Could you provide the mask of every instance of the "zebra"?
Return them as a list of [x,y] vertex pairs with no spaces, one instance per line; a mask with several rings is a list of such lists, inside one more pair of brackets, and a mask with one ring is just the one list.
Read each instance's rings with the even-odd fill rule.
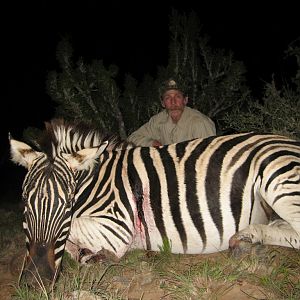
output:
[[[94,128],[83,127],[79,124],[54,119],[47,122],[43,137],[38,141],[34,141],[35,147],[10,137],[11,161],[28,169],[22,188],[22,196],[25,204],[23,225],[26,237],[26,250],[25,270],[29,273],[36,272],[43,283],[55,282],[61,269],[63,253],[67,251],[79,263],[108,260],[119,261],[127,251],[135,248],[155,251],[159,251],[165,240],[170,241],[172,253],[197,254],[211,253],[225,250],[240,251],[245,243],[257,243],[299,248],[300,240],[300,142],[287,137],[271,134],[241,133],[197,139],[158,147],[139,147],[120,141],[114,137],[107,137]],[[279,217],[275,221],[269,222],[274,213]]]

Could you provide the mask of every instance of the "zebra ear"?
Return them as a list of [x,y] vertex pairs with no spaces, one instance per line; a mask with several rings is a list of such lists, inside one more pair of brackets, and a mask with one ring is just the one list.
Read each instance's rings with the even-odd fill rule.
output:
[[11,160],[15,163],[19,165],[23,166],[28,169],[30,168],[35,158],[41,154],[41,152],[36,151],[31,148],[30,146],[25,143],[15,140],[9,137],[10,146]]
[[85,170],[86,170],[92,167],[96,164],[96,160],[106,148],[108,144],[108,141],[103,142],[99,147],[88,148],[80,150],[72,154],[70,154],[62,153],[62,155],[67,161],[70,168],[76,171]]

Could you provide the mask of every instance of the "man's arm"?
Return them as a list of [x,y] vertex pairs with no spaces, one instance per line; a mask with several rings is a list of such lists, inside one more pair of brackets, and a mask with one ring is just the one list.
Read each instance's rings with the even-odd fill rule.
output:
[[159,131],[157,126],[156,125],[156,120],[155,116],[150,119],[150,120],[135,131],[128,137],[128,141],[133,143],[138,146],[158,146],[162,144],[159,141]]
[[204,138],[211,136],[215,136],[216,134],[216,129],[215,124],[211,119],[207,117],[202,117],[204,118],[197,118],[197,120],[195,120],[193,127],[193,132],[194,138],[199,138],[197,137]]

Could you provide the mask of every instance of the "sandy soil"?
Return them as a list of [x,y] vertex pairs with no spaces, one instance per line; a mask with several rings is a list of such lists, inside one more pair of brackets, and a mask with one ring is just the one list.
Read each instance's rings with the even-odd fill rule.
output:
[[[149,300],[166,299],[173,299],[171,295],[169,295],[162,289],[160,287],[162,279],[159,278],[152,272],[146,266],[142,273],[138,273],[132,270],[124,273],[120,276],[114,276],[113,285],[118,290],[123,291],[123,298],[132,300],[137,299]],[[23,261],[24,253],[24,248],[16,247],[17,243],[23,244],[20,236],[9,248],[9,252],[1,258],[0,271],[0,299],[2,300],[11,299],[12,295],[14,294]],[[240,281],[229,287],[227,285],[215,287],[211,286],[212,288],[221,291],[221,296],[215,299],[225,300],[240,299],[238,300],[261,299],[266,299],[265,295],[261,288],[243,281]],[[95,300],[102,299],[85,291],[81,291],[79,298],[75,291],[71,294],[66,294],[64,299],[77,299],[86,300],[93,299]],[[192,264],[194,260],[199,260],[199,256],[186,257],[180,262],[183,266],[187,264]],[[219,254],[215,254],[216,258]]]
[[[16,290],[25,252],[25,237],[21,229],[14,235],[12,230],[12,236],[6,233],[4,237],[0,236],[0,240],[4,248],[0,251],[0,300],[10,299]],[[145,268],[139,271],[133,270],[114,276],[112,284],[115,289],[122,291],[122,298],[131,300],[138,299],[148,300],[165,299],[173,299],[171,295],[161,288],[163,278],[157,276],[148,266],[145,262]],[[219,286],[213,286],[215,283],[211,283],[212,290],[216,290],[221,291],[220,295],[213,299],[227,300],[236,299],[242,300],[251,299],[266,299],[266,294],[259,286],[255,286],[245,281],[239,281],[231,285],[216,283]],[[217,253],[209,256],[193,255],[182,258],[179,263],[178,268],[188,265],[192,265],[202,259],[210,257],[217,258],[224,254]],[[65,295],[64,299],[76,299],[87,300],[92,299],[96,300],[101,298],[92,295],[88,292],[81,291],[79,297],[76,291]],[[13,212],[0,209],[0,214],[6,218],[4,222],[8,222],[13,219]],[[17,226],[21,228],[21,224],[15,224],[15,221],[12,226]],[[3,227],[6,223],[1,222],[0,225]]]

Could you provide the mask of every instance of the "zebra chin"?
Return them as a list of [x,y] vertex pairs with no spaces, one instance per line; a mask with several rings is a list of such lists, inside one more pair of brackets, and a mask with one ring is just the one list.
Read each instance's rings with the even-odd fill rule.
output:
[[29,249],[29,253],[26,259],[23,273],[25,281],[27,284],[35,288],[43,288],[47,289],[55,282],[56,278],[56,273],[54,249],[54,244],[52,243],[44,244],[46,243],[32,243]]

